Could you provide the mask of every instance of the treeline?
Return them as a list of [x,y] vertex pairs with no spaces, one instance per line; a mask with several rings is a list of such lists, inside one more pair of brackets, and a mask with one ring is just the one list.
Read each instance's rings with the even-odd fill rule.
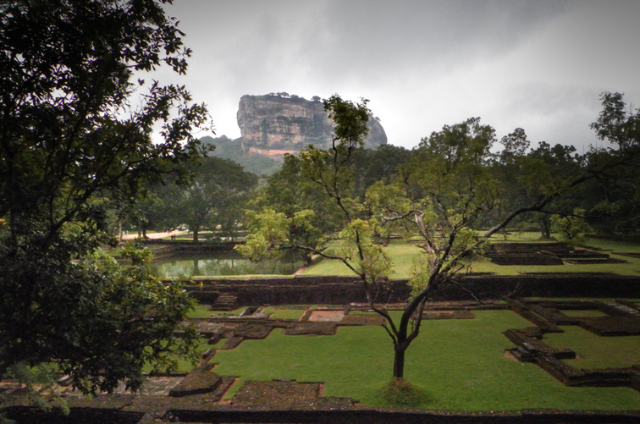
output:
[[[423,167],[434,167],[426,158],[436,150],[453,162],[469,160],[462,153],[464,145],[476,137],[474,126],[482,127],[482,145],[476,145],[477,165],[484,168],[483,173],[470,180],[462,180],[451,190],[466,191],[469,184],[492,185],[495,189],[492,208],[486,210],[476,225],[477,231],[495,226],[503,213],[526,206],[535,198],[543,199],[545,195],[563,193],[540,210],[521,214],[510,223],[508,229],[514,231],[539,231],[542,238],[550,239],[552,231],[568,242],[579,242],[580,236],[586,233],[610,237],[636,240],[640,237],[638,216],[640,212],[639,168],[635,166],[616,167],[594,176],[574,187],[570,187],[573,179],[593,168],[621,160],[616,147],[593,149],[584,154],[579,154],[574,146],[557,144],[553,146],[543,141],[532,147],[524,130],[519,128],[498,140],[492,127],[480,125],[480,119],[474,118],[459,124],[445,127],[443,131],[424,138],[416,148],[410,150],[389,144],[376,150],[356,149],[349,160],[350,195],[364,202],[368,191],[372,193],[377,185],[392,183],[409,187],[413,176],[426,171]],[[263,208],[268,207],[290,215],[295,211],[304,209],[325,210],[315,218],[326,223],[321,226],[330,232],[338,227],[330,208],[331,202],[324,198],[327,205],[319,206],[323,195],[315,183],[302,178],[299,157],[288,156],[281,170],[268,178],[266,184],[256,194],[254,205]],[[445,167],[440,171],[444,174],[449,171]]]
[[192,164],[190,176],[179,181],[168,177],[148,184],[137,198],[125,203],[116,212],[119,231],[128,230],[138,231],[139,237],[146,238],[148,230],[165,231],[180,229],[187,229],[193,233],[193,241],[199,241],[199,235],[202,230],[218,229],[217,236],[235,238],[238,232],[248,203],[251,198],[258,183],[258,177],[254,174],[246,171],[238,164],[230,160],[204,155]]
[[208,137],[201,138],[200,141],[205,147],[210,147],[215,149],[209,151],[207,155],[224,159],[228,159],[237,163],[243,167],[245,171],[261,176],[271,175],[280,169],[282,161],[274,158],[258,154],[248,154],[248,150],[243,144],[241,140],[233,140],[224,135],[216,138]]
[[[632,161],[626,166],[612,166],[604,172],[589,174],[589,170],[621,161],[620,148],[627,150],[634,144],[635,114],[624,115],[624,104],[620,94],[606,94],[602,101],[619,116],[614,128],[610,111],[605,110],[592,126],[600,138],[610,143],[608,147],[592,148],[582,155],[572,146],[540,142],[532,146],[524,129],[519,128],[499,139],[491,126],[482,124],[479,118],[472,118],[462,123],[449,126],[422,139],[418,146],[410,150],[399,146],[385,145],[375,150],[359,147],[353,149],[339,182],[346,197],[365,205],[359,214],[371,216],[366,197],[387,186],[405,186],[417,199],[424,188],[412,187],[412,181],[425,172],[438,172],[445,176],[453,163],[471,161],[483,170],[468,168],[471,178],[450,177],[451,191],[467,192],[470,184],[486,187],[491,203],[474,224],[476,230],[487,229],[497,224],[507,211],[515,211],[551,194],[555,198],[537,210],[519,214],[508,226],[510,231],[529,230],[541,231],[541,238],[550,238],[553,232],[568,242],[579,243],[586,234],[637,240],[640,236],[638,216],[640,209],[639,177],[637,163]],[[163,230],[185,227],[194,232],[195,241],[201,229],[220,229],[219,235],[234,237],[242,226],[246,210],[260,211],[268,208],[291,217],[298,211],[315,210],[314,225],[326,233],[337,231],[342,225],[336,205],[317,182],[304,176],[303,163],[298,155],[287,155],[279,170],[267,176],[258,185],[258,177],[231,160],[214,157],[201,158],[193,182],[185,185],[167,184],[150,187],[147,196],[135,203],[127,213],[127,223],[143,232],[150,229]],[[227,138],[205,140],[205,144],[216,146],[213,154],[228,155],[238,148]],[[436,153],[446,159],[448,165],[428,160]],[[572,187],[576,177],[585,173],[591,176]]]

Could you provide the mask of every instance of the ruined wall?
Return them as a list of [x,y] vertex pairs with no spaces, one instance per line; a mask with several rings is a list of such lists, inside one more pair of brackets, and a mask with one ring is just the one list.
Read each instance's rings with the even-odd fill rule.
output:
[[[591,274],[568,275],[558,274],[539,275],[512,276],[477,275],[464,278],[459,285],[449,284],[443,285],[431,295],[431,300],[473,300],[472,292],[478,299],[484,300],[504,298],[509,295],[516,297],[610,297],[632,298],[640,297],[640,277]],[[366,298],[360,281],[354,277],[310,276],[298,276],[291,278],[241,279],[215,279],[199,281],[188,290],[203,303],[212,303],[219,294],[226,293],[235,294],[239,305],[320,304],[331,304],[366,303]],[[405,302],[410,292],[406,280],[394,280],[389,282],[388,289],[380,295],[381,303]]]

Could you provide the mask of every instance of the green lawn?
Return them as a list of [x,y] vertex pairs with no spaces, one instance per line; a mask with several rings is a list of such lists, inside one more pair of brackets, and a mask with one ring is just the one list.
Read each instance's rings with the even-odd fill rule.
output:
[[190,319],[206,318],[210,317],[213,313],[210,308],[210,305],[197,305],[187,313],[187,318]]
[[640,244],[638,243],[620,241],[599,239],[594,238],[590,238],[586,241],[588,246],[596,247],[601,249],[606,250],[623,253],[640,253]]
[[212,311],[210,305],[197,305],[187,313],[186,318],[189,319],[197,319],[208,318],[212,316],[216,316],[223,315],[221,316],[236,315],[240,315],[246,308],[246,306],[242,306],[232,311]]
[[[504,357],[504,349],[514,347],[501,333],[508,329],[528,327],[532,324],[511,311],[474,311],[475,320],[431,320],[423,322],[423,331],[409,349],[407,357],[406,378],[427,396],[419,406],[423,408],[455,410],[518,410],[530,408],[545,408],[567,410],[640,410],[640,393],[629,388],[576,388],[566,387],[536,365],[517,362]],[[336,336],[286,336],[277,328],[266,340],[246,340],[235,350],[219,351],[212,361],[219,363],[214,371],[220,375],[240,377],[225,398],[230,399],[246,380],[294,379],[298,381],[324,382],[324,396],[348,396],[370,406],[393,406],[381,397],[382,389],[390,381],[392,364],[392,346],[388,335],[380,327],[341,327]],[[625,367],[640,363],[640,337],[598,337],[578,327],[566,326],[564,334],[547,334],[544,340],[552,346],[572,348],[581,358],[566,362],[579,368]],[[510,275],[528,272],[607,272],[636,276],[640,270],[640,259],[618,256],[628,264],[567,265],[557,266],[497,266],[482,258],[472,263],[473,271]],[[395,241],[385,248],[395,267],[390,278],[409,278],[420,249],[414,244]],[[305,269],[304,275],[353,275],[350,271],[338,261],[323,260]],[[595,239],[589,241],[589,245],[616,252],[640,253],[640,244],[604,241]],[[278,309],[270,307],[264,310],[274,318],[297,319],[304,311],[295,309]],[[538,233],[509,234],[508,241],[537,242]],[[565,311],[569,316],[600,316],[600,311]],[[495,236],[495,243],[504,241],[503,236]]]
[[306,310],[303,309],[290,309],[288,308],[284,309],[282,308],[268,307],[261,311],[265,314],[271,314],[270,319],[277,319],[298,320]]
[[638,276],[640,271],[640,259],[620,256],[618,255],[611,255],[612,258],[623,259],[628,263],[618,264],[574,264],[566,263],[563,265],[531,266],[519,266],[497,265],[492,263],[487,259],[483,257],[478,257],[473,261],[472,268],[472,272],[491,272],[500,275],[516,275],[524,273],[610,273],[614,274]]
[[[393,263],[393,270],[389,276],[391,278],[409,278],[412,274],[414,263],[422,250],[417,245],[398,241],[394,241],[385,247],[385,251]],[[331,275],[350,276],[354,274],[341,262],[337,260],[327,260],[325,259],[303,270],[303,275]]]
[[[488,272],[500,275],[517,275],[523,273],[612,273],[622,275],[640,275],[640,258],[635,258],[612,254],[612,252],[623,253],[640,253],[640,243],[619,242],[597,239],[588,239],[588,245],[597,248],[607,250],[612,258],[621,259],[628,262],[620,264],[569,264],[550,266],[502,266],[493,264],[486,258],[478,256],[471,263],[471,272]],[[421,250],[417,245],[399,241],[393,241],[385,247],[385,251],[393,263],[393,270],[389,277],[402,279],[411,277],[417,257],[421,254]],[[354,275],[349,269],[337,260],[323,260],[303,270],[303,275]],[[539,233],[510,233],[505,241],[514,242],[538,242]],[[504,242],[505,238],[501,235],[492,237],[491,242]]]
[[580,358],[565,361],[567,364],[577,368],[588,369],[617,368],[630,367],[634,365],[640,365],[640,336],[608,337],[600,337],[578,326],[563,326],[564,333],[549,333],[544,336],[544,340],[549,346],[572,349]]
[[[475,320],[436,320],[424,322],[421,335],[407,351],[406,378],[426,394],[427,400],[419,406],[424,408],[462,410],[518,410],[528,408],[638,410],[640,403],[640,393],[629,388],[567,388],[536,365],[509,360],[503,356],[504,349],[514,347],[501,333],[507,329],[528,327],[530,323],[511,311],[474,311]],[[214,371],[221,375],[241,377],[226,398],[231,397],[245,380],[295,379],[299,381],[324,382],[324,396],[348,396],[359,400],[362,404],[376,406],[390,406],[379,396],[383,387],[390,379],[392,363],[392,344],[384,330],[378,327],[341,327],[336,336],[285,336],[277,329],[265,340],[246,340],[235,350],[218,352],[214,358],[218,365]]]

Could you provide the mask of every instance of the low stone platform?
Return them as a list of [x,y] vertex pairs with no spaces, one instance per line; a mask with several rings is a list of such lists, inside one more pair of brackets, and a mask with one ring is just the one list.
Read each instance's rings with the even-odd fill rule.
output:
[[580,326],[600,336],[623,336],[640,335],[640,317],[634,316],[623,317],[617,316],[610,316],[612,317],[589,318],[584,318],[580,319]]
[[325,398],[322,397],[322,383],[289,381],[280,381],[276,380],[263,382],[259,381],[247,381],[235,395],[230,405],[241,406],[249,406],[260,405],[264,407],[276,407],[280,408],[293,407],[297,408],[304,407],[313,409],[319,407],[332,407],[336,408],[353,407],[357,402],[350,398],[339,398],[335,397]]
[[[507,350],[507,354],[519,361],[535,363],[566,385],[582,387],[586,386],[609,387],[625,386],[640,391],[640,359],[638,364],[628,368],[596,369],[577,369],[564,360],[576,358],[576,354],[571,349],[549,347],[544,341],[544,335],[551,332],[562,333],[561,325],[578,325],[600,336],[621,337],[640,334],[640,305],[626,301],[607,302],[595,301],[528,301],[524,299],[511,301],[512,309],[537,326],[524,329],[509,329],[503,334],[517,346]],[[569,317],[562,310],[596,310],[608,315],[603,317]]]

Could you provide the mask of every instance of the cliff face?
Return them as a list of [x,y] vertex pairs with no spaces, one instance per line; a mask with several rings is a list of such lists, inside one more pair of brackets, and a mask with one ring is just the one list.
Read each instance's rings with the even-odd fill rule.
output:
[[[301,150],[310,144],[326,147],[329,145],[333,132],[331,123],[328,118],[321,101],[311,101],[295,97],[282,97],[274,95],[264,96],[250,96],[246,95],[241,98],[237,115],[238,124],[241,131],[242,141],[245,146],[258,149],[277,150]],[[387,143],[386,135],[382,126],[376,119],[371,118],[368,123],[370,131],[365,143],[366,147],[377,147]]]

